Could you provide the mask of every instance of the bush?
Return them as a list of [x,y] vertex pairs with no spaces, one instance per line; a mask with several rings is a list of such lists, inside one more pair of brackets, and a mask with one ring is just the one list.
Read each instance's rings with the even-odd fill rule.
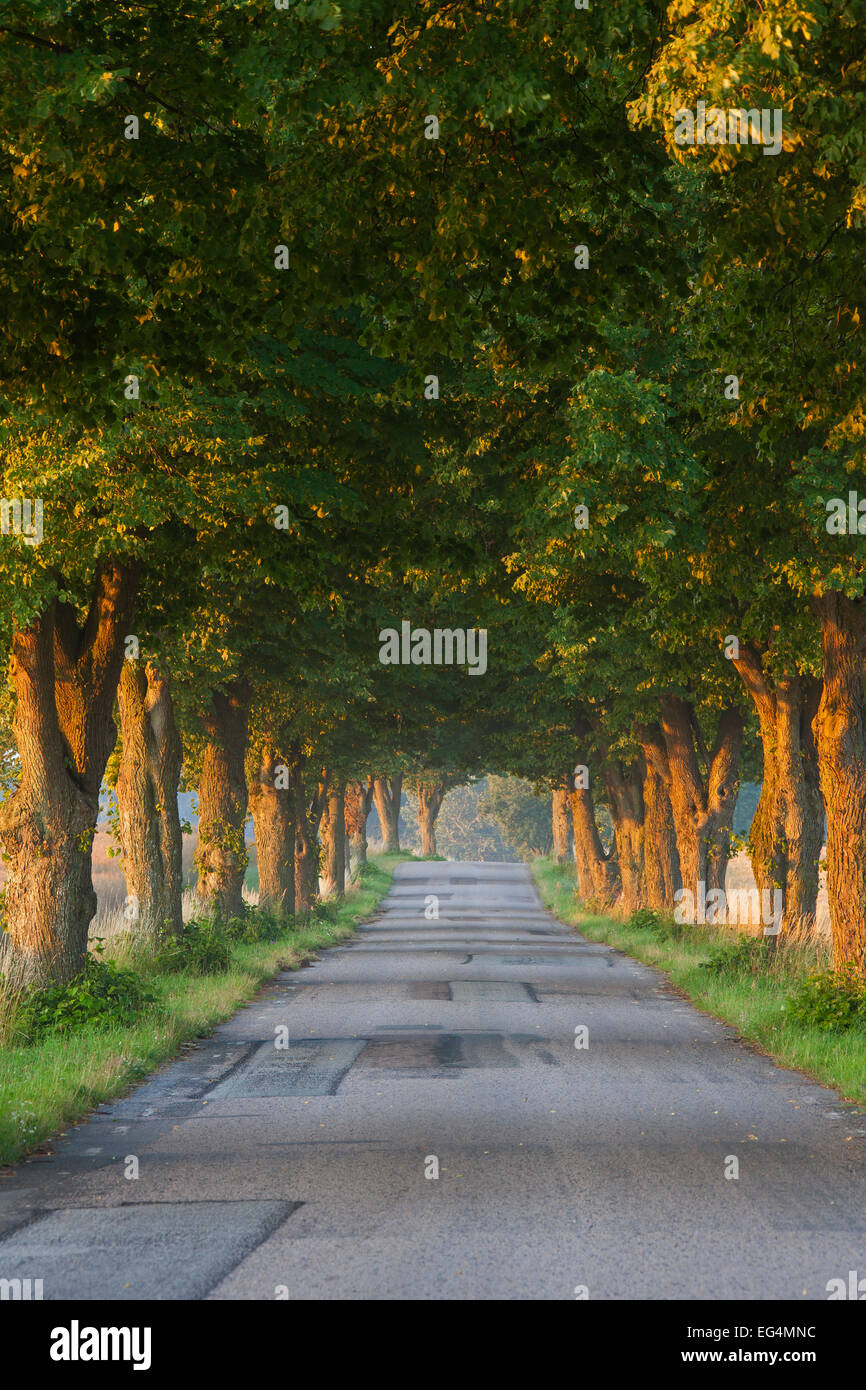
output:
[[787,1001],[784,1007],[788,1016],[797,1022],[825,1029],[866,1029],[866,981],[852,966],[845,970],[836,972],[829,970],[812,974]]
[[224,931],[230,941],[248,944],[253,944],[261,942],[272,943],[279,939],[289,927],[291,919],[282,919],[270,910],[256,907],[249,909],[243,918],[230,918],[224,924]]
[[312,905],[310,916],[313,922],[324,923],[335,925],[338,919],[339,903],[332,899],[325,900],[316,898]]
[[628,919],[627,925],[632,928],[658,932],[663,924],[662,914],[653,909],[643,908],[633,912]]
[[703,964],[702,968],[715,975],[727,974],[744,975],[759,973],[766,969],[771,959],[768,938],[761,936],[741,936],[736,941],[713,950],[709,960]]
[[135,971],[119,967],[114,961],[102,959],[101,949],[97,948],[98,954],[89,954],[84,970],[68,984],[26,989],[21,1000],[20,1025],[22,1033],[33,1040],[50,1031],[67,1031],[87,1024],[108,1025],[127,1023],[155,1003],[155,996],[148,992],[141,978]]
[[224,925],[212,919],[205,918],[192,920],[185,924],[182,936],[165,938],[161,942],[154,957],[153,966],[158,973],[173,973],[186,972],[197,975],[225,973],[231,966],[231,941]]
[[185,971],[195,975],[217,974],[230,970],[232,962],[232,946],[236,944],[272,943],[279,940],[291,923],[264,909],[252,908],[242,917],[234,917],[223,920],[210,918],[193,919],[185,924],[182,935],[178,938],[162,938],[153,960],[153,967],[157,972],[178,973]]

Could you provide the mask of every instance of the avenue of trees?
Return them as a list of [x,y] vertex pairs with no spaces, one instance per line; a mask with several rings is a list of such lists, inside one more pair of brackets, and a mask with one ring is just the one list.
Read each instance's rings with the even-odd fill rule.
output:
[[[0,498],[0,634],[9,680],[1,701],[3,920],[10,954],[28,981],[69,980],[81,969],[96,904],[90,863],[101,789],[111,786],[134,929],[144,937],[182,933],[180,783],[199,794],[198,897],[216,916],[243,914],[246,820],[254,820],[261,905],[286,917],[344,889],[346,863],[365,859],[367,815],[375,804],[387,849],[397,849],[401,791],[417,799],[422,853],[436,853],[435,820],[446,792],[486,773],[511,774],[553,794],[553,853],[575,859],[581,898],[607,910],[672,909],[678,891],[723,888],[740,777],[763,783],[748,847],[757,886],[782,891],[782,936],[813,932],[824,833],[834,965],[866,974],[866,482],[863,339],[866,194],[866,0],[646,4],[642,1],[490,0],[476,4],[371,0],[143,5],[132,0],[6,0],[0,15]],[[675,111],[716,108],[781,113],[782,147],[675,140]],[[419,639],[406,665],[380,661],[382,632],[486,631],[486,668],[431,663]]]

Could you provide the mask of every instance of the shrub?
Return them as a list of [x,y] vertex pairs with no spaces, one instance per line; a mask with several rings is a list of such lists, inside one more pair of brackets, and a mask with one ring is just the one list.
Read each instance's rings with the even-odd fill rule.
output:
[[212,919],[204,918],[187,921],[180,937],[169,937],[162,940],[154,957],[153,965],[157,972],[172,973],[186,972],[196,975],[224,973],[231,966],[231,941],[224,925]]
[[87,1024],[108,1025],[128,1022],[155,1003],[155,996],[148,992],[142,979],[135,971],[119,967],[114,961],[102,959],[101,948],[97,947],[97,954],[89,954],[83,971],[69,983],[26,989],[21,1000],[20,1027],[25,1035],[34,1040],[50,1031],[67,1031]]
[[268,909],[255,907],[249,909],[243,918],[230,918],[224,924],[224,931],[229,940],[249,944],[262,942],[271,943],[277,940],[288,928],[291,922],[287,919],[282,919]]
[[627,926],[641,930],[658,931],[663,925],[662,915],[658,911],[646,908],[642,908],[633,912],[628,919]]
[[799,1023],[810,1025],[823,1029],[866,1029],[866,980],[851,966],[841,971],[823,971],[810,975],[786,1002],[785,1007],[788,1016]]
[[768,939],[762,936],[741,936],[733,943],[724,945],[713,950],[709,960],[701,967],[713,975],[732,974],[739,976],[758,973],[766,969],[771,959]]
[[331,899],[325,900],[316,898],[312,905],[310,916],[313,922],[327,923],[332,925],[336,924],[338,917],[339,903]]

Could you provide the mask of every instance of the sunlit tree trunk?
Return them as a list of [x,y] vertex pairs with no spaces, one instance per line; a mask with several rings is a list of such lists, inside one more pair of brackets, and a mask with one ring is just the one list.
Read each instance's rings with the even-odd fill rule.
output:
[[250,692],[249,684],[242,678],[229,684],[225,691],[216,690],[212,693],[211,706],[203,721],[208,736],[199,790],[199,840],[195,858],[198,872],[198,897],[220,917],[242,916],[244,911],[242,890],[248,858],[245,845],[248,793],[245,770]]
[[13,632],[9,672],[17,701],[13,725],[21,766],[20,785],[0,807],[0,841],[8,864],[3,911],[16,970],[29,982],[68,981],[80,971],[85,961],[88,927],[97,907],[90,869],[101,782],[118,733],[111,715],[124,654],[124,639],[130,632],[135,591],[135,569],[106,561],[96,576],[92,605],[82,627],[73,608],[55,602],[26,630]]
[[570,849],[571,833],[569,795],[568,786],[556,786],[552,793],[552,822],[553,856],[558,865],[574,863],[574,857]]
[[282,771],[285,766],[272,745],[265,744],[261,749],[249,788],[249,801],[254,827],[259,884],[258,906],[282,917],[293,917],[295,905],[294,862],[295,850],[295,825],[291,790]]
[[866,704],[863,687],[864,653],[866,649],[866,601],[849,599],[840,593],[826,593],[812,601],[821,626],[823,653],[823,689],[814,722],[821,785],[827,816],[827,880],[834,965],[838,970],[849,965],[866,975]]
[[698,897],[698,883],[703,882],[707,891],[724,887],[726,869],[730,851],[730,835],[739,782],[738,767],[744,720],[738,710],[731,708],[721,712],[714,749],[707,756],[707,772],[702,776],[697,756],[692,710],[685,700],[673,695],[662,698],[661,724],[666,752],[666,782],[672,808],[683,887]]
[[621,885],[615,852],[606,855],[598,832],[591,790],[579,788],[570,792],[578,887],[581,899],[585,906],[603,911],[611,907],[619,895]]
[[151,938],[163,932],[178,936],[182,929],[182,836],[178,804],[178,788],[183,756],[180,735],[176,724],[168,676],[154,662],[124,661],[117,692],[121,719],[122,753],[116,789],[123,868],[128,892],[126,915],[133,929]]
[[818,864],[823,837],[823,805],[820,792],[817,754],[812,727],[822,687],[816,678],[794,674],[781,676],[775,682],[762,668],[759,652],[744,645],[734,663],[757,709],[763,756],[762,793],[750,832],[749,845],[753,871],[759,893],[780,889],[783,895],[782,936],[793,932],[812,933],[815,927],[819,875]]
[[653,754],[653,747],[663,747],[661,730],[656,726],[646,732],[647,742],[643,741],[645,760],[643,791],[644,815],[644,893],[646,906],[655,910],[672,911],[675,905],[675,894],[682,887],[672,809],[665,781],[658,771]]

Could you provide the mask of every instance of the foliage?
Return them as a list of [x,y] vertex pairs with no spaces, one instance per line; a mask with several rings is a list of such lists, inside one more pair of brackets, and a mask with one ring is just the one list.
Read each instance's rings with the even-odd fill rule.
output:
[[520,859],[526,860],[549,853],[552,845],[551,799],[549,795],[538,795],[526,779],[488,775],[484,794],[479,805],[480,812],[498,827],[505,841]]
[[722,974],[745,975],[757,973],[766,968],[771,956],[771,948],[767,937],[761,936],[747,936],[743,935],[730,944],[715,948],[703,968],[712,974]]
[[[0,30],[0,193],[7,210],[0,281],[11,309],[0,327],[0,492],[45,501],[45,534],[36,547],[11,534],[0,543],[0,640],[58,604],[84,622],[99,566],[109,558],[136,568],[136,633],[171,669],[193,784],[205,744],[197,721],[219,685],[240,675],[252,688],[250,758],[266,741],[301,768],[298,796],[312,816],[319,781],[393,770],[452,786],[438,821],[439,848],[451,856],[532,858],[550,845],[549,801],[529,787],[560,784],[578,757],[591,767],[598,820],[605,819],[603,766],[634,766],[666,693],[688,699],[698,749],[727,705],[750,711],[747,770],[756,764],[755,712],[723,645],[729,633],[753,647],[764,670],[818,674],[821,657],[813,602],[828,588],[862,599],[866,577],[865,533],[829,537],[824,500],[866,486],[862,253],[864,168],[862,48],[866,0],[849,0],[836,11],[795,0],[647,4],[625,0],[577,11],[562,0],[492,0],[479,8],[426,1],[415,14],[384,1],[245,6],[234,1],[136,8],[106,0],[6,0]],[[377,662],[377,632],[423,615],[426,624],[490,629],[486,674]],[[700,100],[782,112],[783,152],[674,140],[672,111]],[[230,943],[278,928],[244,919],[163,946],[178,969],[210,969]],[[6,699],[0,711],[0,788],[12,791],[19,777]],[[200,847],[244,854],[243,827],[209,825]],[[674,937],[671,923],[642,920],[639,930]],[[443,387],[434,403],[421,390],[428,370]],[[737,372],[741,395],[724,397],[726,372]],[[424,139],[428,110],[442,126],[437,139]],[[3,844],[37,843],[10,827]]]
[[841,971],[821,971],[810,976],[789,999],[786,1005],[787,1014],[796,1022],[824,1029],[866,1029],[866,982],[852,967]]
[[656,931],[662,926],[662,916],[657,910],[642,908],[633,912],[628,919],[628,925],[639,930]]
[[26,991],[21,1001],[17,1023],[23,1034],[34,1041],[51,1032],[64,1032],[90,1024],[107,1027],[120,1023],[130,1023],[155,1004],[155,998],[137,972],[120,966],[99,954],[90,953],[83,971],[69,983],[50,985],[40,990],[33,988]]
[[154,956],[154,970],[163,973],[173,973],[186,972],[193,975],[219,974],[228,969],[231,962],[231,941],[226,924],[210,918],[193,919],[186,923],[181,936],[164,939]]

